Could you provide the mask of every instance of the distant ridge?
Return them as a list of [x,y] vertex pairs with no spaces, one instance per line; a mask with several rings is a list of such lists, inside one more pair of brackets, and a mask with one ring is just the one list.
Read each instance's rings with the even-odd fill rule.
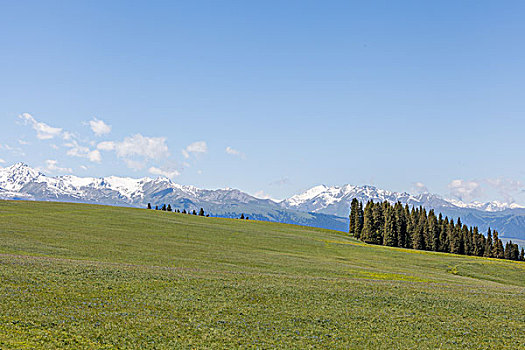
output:
[[165,177],[151,178],[134,178],[110,176],[101,178],[83,177],[68,175],[51,177],[23,163],[17,163],[9,167],[0,168],[0,199],[32,200],[78,202],[137,207],[146,207],[147,203],[154,205],[171,204],[174,208],[197,209],[201,207],[213,215],[224,217],[238,217],[242,212],[254,219],[297,224],[347,231],[350,202],[354,198],[366,202],[370,200],[396,202],[433,209],[453,218],[460,216],[464,222],[484,230],[490,226],[502,232],[503,236],[525,239],[525,208],[517,205],[497,202],[479,203],[466,203],[459,201],[445,199],[435,194],[426,193],[414,195],[404,192],[394,192],[366,185],[362,186],[347,185],[330,187],[323,185],[317,186],[279,202],[255,197],[239,190],[230,188],[211,190],[178,184]]
[[170,204],[173,208],[196,210],[202,207],[213,216],[236,218],[242,213],[253,219],[278,222],[333,229],[343,231],[347,231],[347,219],[321,213],[308,213],[292,209],[283,208],[280,204],[268,199],[260,199],[236,189],[220,189],[214,190],[200,189],[196,187],[177,184],[165,177],[159,177],[154,179],[146,177],[137,179],[111,176],[102,178],[80,177],[69,175],[51,177],[23,163],[18,163],[9,167],[0,169],[0,199],[8,199],[75,202],[138,207],[145,208],[149,202],[153,205]]
[[336,186],[330,187],[323,185],[316,186],[300,194],[291,197],[283,201],[282,205],[287,208],[291,208],[305,211],[318,212],[341,216],[347,216],[349,211],[349,204],[353,198],[366,202],[370,200],[377,202],[387,201],[391,203],[399,202],[413,206],[422,206],[435,209],[444,208],[456,208],[477,209],[483,211],[494,212],[503,211],[507,209],[521,209],[525,208],[516,204],[509,204],[496,201],[484,203],[477,202],[467,203],[455,200],[445,199],[440,196],[435,194],[425,193],[415,195],[404,192],[394,192],[377,188],[369,185],[357,186],[347,184],[343,186]]

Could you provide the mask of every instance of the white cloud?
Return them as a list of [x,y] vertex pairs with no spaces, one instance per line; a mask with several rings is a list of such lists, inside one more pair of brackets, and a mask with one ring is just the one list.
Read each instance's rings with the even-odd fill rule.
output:
[[155,175],[164,176],[168,178],[174,178],[180,175],[180,172],[176,170],[168,170],[155,167],[150,167],[149,170],[150,173]]
[[146,162],[129,159],[123,159],[128,168],[135,170],[139,170],[143,169],[146,165]]
[[110,133],[112,127],[104,122],[104,121],[95,118],[89,122],[90,127],[93,132],[94,132],[96,136],[101,136]]
[[451,194],[455,197],[463,201],[471,201],[474,199],[478,198],[482,195],[483,191],[481,185],[478,181],[471,180],[467,180],[457,179],[450,182],[448,186]]
[[111,141],[102,141],[104,142],[100,142],[97,146],[97,149],[105,151],[111,151],[115,149],[115,143]]
[[420,182],[414,182],[412,188],[412,192],[419,193],[417,194],[427,193],[429,192],[428,189],[424,183]]
[[208,149],[205,141],[198,141],[192,143],[182,150],[182,153],[185,158],[190,158],[191,154],[195,154],[206,153]]
[[243,158],[245,157],[244,153],[240,152],[240,151],[233,148],[229,146],[227,148],[226,146],[225,152],[230,155],[237,156]]
[[102,158],[99,150],[91,150],[87,147],[78,144],[77,140],[72,140],[64,145],[70,149],[66,153],[67,155],[82,158],[86,158],[92,162],[96,162],[100,163]]
[[99,151],[100,150],[92,150],[94,151],[90,151],[87,155],[87,158],[92,162],[101,162],[101,155]]
[[62,134],[62,138],[67,141],[72,139],[74,138],[74,134],[70,132],[66,131],[65,130]]
[[279,201],[273,198],[268,194],[266,193],[262,190],[260,190],[253,194],[254,197],[261,199],[269,199],[275,202],[277,202]]
[[83,146],[79,145],[77,141],[73,140],[72,142],[68,143],[65,144],[66,147],[71,148],[67,151],[67,155],[79,157],[87,157],[87,155],[90,151],[88,147]]
[[20,145],[29,145],[30,143],[22,139],[19,139],[18,142]]
[[504,198],[505,202],[510,203],[515,203],[514,196],[516,195],[525,187],[524,183],[520,181],[506,178],[494,178],[492,179],[485,179],[486,183],[495,189],[496,189],[499,194]]
[[42,122],[39,122],[32,117],[29,113],[23,113],[17,117],[23,120],[26,125],[30,123],[32,127],[37,133],[37,138],[43,140],[51,139],[55,137],[60,135],[63,129],[61,128],[52,127]]
[[169,157],[170,153],[166,141],[166,137],[147,137],[140,134],[137,134],[132,136],[127,137],[122,141],[105,141],[98,143],[97,150],[104,151],[114,151],[116,155],[124,161],[129,168],[136,170],[143,169],[147,163],[146,161],[152,159],[157,160]]
[[270,199],[271,197],[262,190],[261,190],[259,191],[258,191],[254,194],[253,195],[254,197],[262,199]]
[[0,164],[6,163],[5,162],[5,160],[0,158]]
[[84,165],[82,165],[79,167],[83,170],[88,170],[88,167]]
[[287,177],[282,177],[281,179],[273,181],[268,184],[271,186],[282,186],[286,185],[290,183],[290,179]]
[[7,144],[0,144],[0,149],[4,149],[18,156],[24,156],[26,155],[22,149],[18,147],[13,147]]
[[72,172],[72,169],[70,168],[63,168],[58,166],[58,162],[55,160],[46,160],[46,169],[52,172]]
[[[126,137],[122,142],[115,142],[113,145],[116,155],[122,158],[137,156],[152,159],[161,159],[170,156],[165,137],[146,137],[140,134],[135,135],[130,137]],[[109,149],[110,145],[111,144],[107,143],[103,145]]]
[[497,193],[504,202],[510,204],[515,203],[515,198],[513,197],[520,196],[525,190],[525,183],[519,180],[500,177],[501,178],[488,178],[479,180],[472,180],[468,181],[459,179],[451,182],[448,186],[452,195],[464,201],[470,201],[488,194],[494,195]]
[[[33,128],[37,131],[37,138],[42,139],[40,140],[52,139],[56,137],[61,136],[63,140],[68,141],[63,145],[68,148],[66,154],[70,156],[85,158],[92,162],[101,162],[102,158],[99,150],[93,150],[88,147],[79,144],[78,139],[74,134],[68,131],[65,131],[61,128],[52,127],[44,123],[39,122],[28,113],[24,113],[18,116],[22,120],[27,124],[31,124]],[[109,126],[102,121],[95,119],[91,122],[95,122],[91,126],[95,133],[105,133],[105,132]],[[52,149],[58,149],[57,144],[51,144]],[[18,142],[23,145],[28,143],[23,140],[19,140]]]

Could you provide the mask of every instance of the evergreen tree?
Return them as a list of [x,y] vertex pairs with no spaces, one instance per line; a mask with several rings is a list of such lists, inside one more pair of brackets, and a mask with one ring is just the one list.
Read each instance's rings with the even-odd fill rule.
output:
[[186,214],[187,213],[185,209],[183,209],[182,212],[182,214]]
[[449,240],[449,224],[448,217],[446,217],[443,221],[441,214],[440,215],[440,238],[439,251],[442,252],[448,252],[449,250],[450,245]]
[[206,215],[204,213],[204,212],[203,208],[200,208],[199,214],[197,215],[202,216]]
[[244,220],[245,218],[243,212],[240,217],[241,220]]
[[413,249],[424,250],[426,249],[425,239],[426,231],[426,221],[424,216],[420,211],[416,211],[420,213],[419,216],[420,216],[417,224],[415,227],[415,231],[413,237]]
[[378,203],[373,205],[372,209],[372,213],[374,221],[374,224],[372,238],[372,243],[375,244],[382,244],[384,225],[384,221],[383,206],[380,204],[382,203]]
[[406,221],[405,212],[401,203],[399,201],[395,206],[395,217],[396,233],[397,243],[399,247],[406,247],[407,226]]
[[451,229],[450,246],[450,251],[451,253],[460,254],[463,248],[463,244],[461,235],[461,222],[458,218],[458,222],[455,226],[453,220],[451,220],[451,225],[452,231]]
[[492,236],[492,242],[493,240],[492,246],[491,257],[496,258],[498,257],[498,240],[499,242],[498,232],[495,230],[494,229]]
[[156,205],[155,210],[159,210],[158,205],[157,207]]
[[147,208],[148,209],[152,209],[151,204],[152,203],[148,203]]
[[168,204],[167,207],[167,211],[170,212],[172,211],[172,208],[170,204]]
[[510,259],[515,260],[519,260],[519,248],[517,244],[513,244],[511,241],[511,248]]
[[167,207],[166,209],[166,204],[163,204],[161,209],[162,211],[166,211]]
[[383,231],[383,244],[388,246],[392,246],[394,247],[398,245],[396,231],[396,225],[394,213],[394,209],[390,206],[388,206],[384,214],[385,221]]
[[486,239],[484,235],[480,233],[479,234],[479,239],[480,249],[479,256],[484,256],[484,251],[486,244]]
[[404,208],[407,209],[406,213],[407,223],[407,228],[406,247],[409,248],[413,248],[413,243],[417,225],[418,221],[417,220],[417,213],[415,208],[413,206],[412,208],[408,210],[408,206],[408,205]]
[[504,248],[503,244],[501,240],[498,240],[497,249],[497,254],[498,252],[497,258],[502,259],[504,259]]
[[439,230],[440,228],[437,217],[435,215],[434,210],[430,210],[428,216],[428,229],[429,245],[428,249],[431,250],[435,251],[439,251],[440,241],[439,243],[440,236],[440,232]]
[[349,220],[349,233],[350,235],[355,237],[356,235],[357,218],[358,212],[357,214],[359,203],[358,205],[358,200],[354,197],[351,202]]
[[478,227],[474,227],[473,230],[473,250],[472,254],[476,256],[483,256],[484,242],[482,237],[483,237],[479,232]]
[[195,209],[192,211],[192,215],[197,215],[197,213]]
[[466,234],[464,238],[464,250],[466,255],[473,255],[474,248],[473,244],[473,234],[472,227],[469,227],[467,226]]
[[370,201],[366,204],[364,211],[363,229],[361,235],[361,240],[362,240],[367,243],[374,243],[373,237],[374,235],[374,219],[372,213],[372,209],[373,203],[374,202]]
[[511,249],[512,243],[511,241],[507,241],[504,248],[504,259],[511,259]]
[[496,232],[495,230],[493,233],[493,242],[494,240],[493,247],[493,257],[500,259],[503,259],[504,257],[504,248],[501,240],[499,239],[497,230]]
[[459,254],[464,254],[468,255],[470,247],[469,246],[469,230],[467,226],[466,225],[462,225],[462,227],[460,235],[460,243],[461,245]]
[[524,261],[525,261],[525,249],[523,248],[522,247],[519,260]]
[[355,231],[356,231],[356,238],[360,238],[363,229],[364,219],[364,215],[363,206],[362,202],[359,202],[358,209],[358,219],[357,219]]
[[493,247],[492,232],[490,228],[489,227],[487,234],[487,238],[485,244],[483,257],[492,257]]

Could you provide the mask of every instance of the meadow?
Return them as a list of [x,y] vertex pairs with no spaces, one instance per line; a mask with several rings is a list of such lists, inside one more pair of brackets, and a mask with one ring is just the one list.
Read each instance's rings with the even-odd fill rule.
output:
[[98,349],[249,348],[462,349],[525,349],[525,263],[511,261],[366,245],[341,232],[275,223],[202,217],[150,210],[78,204],[11,201],[0,201],[0,349]]

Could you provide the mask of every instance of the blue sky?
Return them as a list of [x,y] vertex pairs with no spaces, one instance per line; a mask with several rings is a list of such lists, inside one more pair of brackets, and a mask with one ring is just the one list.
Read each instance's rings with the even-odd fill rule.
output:
[[525,204],[524,188],[525,74],[525,3],[521,1],[248,1],[142,1],[37,1],[1,1],[0,6],[0,158],[2,167],[21,160],[52,175],[71,172],[80,176],[171,176],[176,182],[208,188],[231,187],[280,199],[315,185],[370,184],[396,191],[426,190],[465,200],[506,200]]

